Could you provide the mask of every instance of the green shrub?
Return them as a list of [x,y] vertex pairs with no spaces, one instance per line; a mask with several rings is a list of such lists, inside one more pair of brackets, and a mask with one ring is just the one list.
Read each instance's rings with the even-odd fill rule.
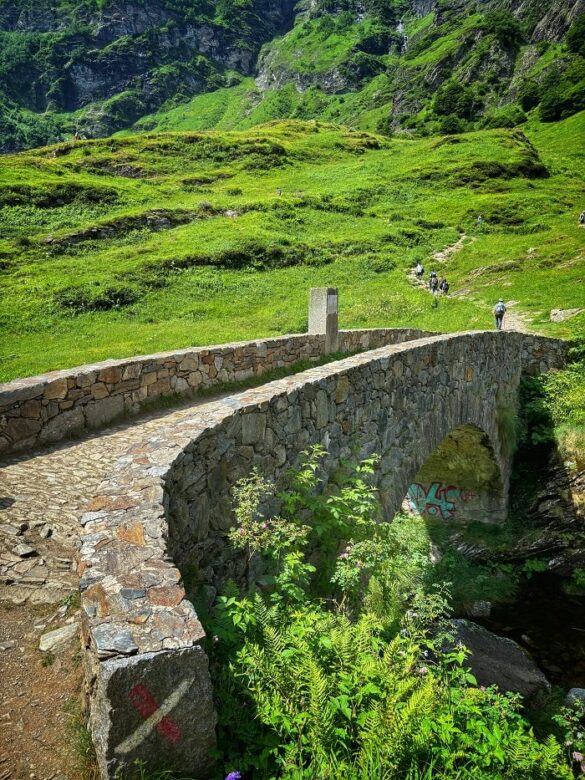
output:
[[[256,778],[378,780],[479,778],[486,780],[567,780],[573,777],[570,758],[553,735],[539,742],[520,710],[520,696],[481,688],[465,666],[466,650],[455,647],[448,623],[444,589],[425,587],[425,574],[431,566],[427,548],[406,518],[398,523],[380,523],[380,507],[372,482],[377,459],[369,459],[356,468],[342,468],[324,493],[319,471],[325,451],[314,447],[291,477],[290,488],[278,495],[282,511],[275,517],[264,510],[274,495],[274,487],[255,472],[236,487],[236,525],[229,534],[234,547],[244,553],[251,585],[240,593],[232,583],[205,622],[214,640],[209,647],[219,711],[223,771],[239,770]],[[585,747],[578,718],[565,711],[558,722],[567,744],[576,752]]]
[[463,132],[465,128],[463,121],[455,115],[453,114],[442,117],[439,126],[440,133],[444,135],[454,135]]
[[493,110],[486,115],[482,122],[482,126],[492,129],[495,128],[510,128],[515,127],[527,121],[527,117],[524,111],[518,106],[512,104],[503,108]]
[[568,31],[566,40],[569,50],[574,53],[585,57],[585,14],[582,14],[572,25]]
[[459,81],[451,80],[442,85],[437,92],[433,104],[434,112],[440,116],[453,116],[463,119],[473,119],[477,108],[477,103],[474,91]]
[[521,106],[524,111],[528,111],[537,106],[540,101],[540,95],[538,83],[530,79],[525,79],[519,89],[518,98]]
[[524,32],[522,26],[514,16],[508,11],[494,11],[485,14],[482,26],[485,32],[495,36],[502,46],[509,48],[518,48],[524,40]]

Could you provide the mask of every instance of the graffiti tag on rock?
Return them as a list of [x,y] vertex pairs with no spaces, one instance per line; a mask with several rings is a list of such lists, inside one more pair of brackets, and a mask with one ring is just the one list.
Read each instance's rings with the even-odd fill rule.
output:
[[447,520],[452,518],[456,515],[458,502],[465,501],[473,497],[473,493],[462,491],[453,485],[446,485],[434,481],[428,488],[418,483],[411,484],[408,491],[407,500],[411,511],[420,515],[442,520]]

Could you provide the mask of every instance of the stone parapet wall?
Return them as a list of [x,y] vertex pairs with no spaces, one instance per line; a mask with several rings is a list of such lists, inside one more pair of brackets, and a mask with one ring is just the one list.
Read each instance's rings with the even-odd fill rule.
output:
[[[324,353],[326,336],[302,334],[276,338],[167,352],[121,360],[112,360],[14,381],[0,386],[0,455],[58,441],[104,425],[125,414],[135,414],[158,398],[173,395],[187,398],[216,385],[244,381],[272,369],[289,367],[301,360],[318,361]],[[340,332],[340,352],[352,352],[415,339],[429,334],[413,329],[378,329]]]
[[[306,447],[319,442],[329,450],[325,470],[333,470],[341,458],[381,454],[379,489],[387,517],[393,517],[421,466],[450,431],[462,425],[473,425],[488,436],[505,487],[508,481],[512,458],[500,438],[498,409],[516,408],[520,375],[563,366],[565,355],[564,343],[515,333],[480,332],[423,338],[363,353],[198,407],[179,427],[162,427],[156,436],[129,450],[108,476],[82,520],[81,585],[91,713],[90,724],[102,777],[111,777],[138,758],[155,767],[183,770],[202,778],[209,770],[215,723],[207,661],[202,648],[204,632],[182,583],[181,569],[195,570],[211,601],[227,577],[243,578],[246,563],[231,551],[225,537],[232,523],[231,491],[236,481],[255,467],[278,484]],[[144,712],[164,702],[173,703],[170,725],[144,730]]]

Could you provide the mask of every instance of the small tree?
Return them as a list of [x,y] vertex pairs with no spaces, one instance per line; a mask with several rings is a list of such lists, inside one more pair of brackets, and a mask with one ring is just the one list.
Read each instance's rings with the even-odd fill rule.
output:
[[581,15],[573,24],[569,30],[566,38],[568,47],[571,52],[585,56],[585,15]]
[[518,48],[524,39],[524,32],[522,26],[514,16],[508,11],[493,11],[486,14],[483,21],[482,28],[488,34],[494,35],[502,46],[506,48]]

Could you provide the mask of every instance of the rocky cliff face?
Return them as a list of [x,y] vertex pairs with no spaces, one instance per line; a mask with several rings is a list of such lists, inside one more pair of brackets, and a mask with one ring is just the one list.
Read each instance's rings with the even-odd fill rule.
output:
[[307,0],[297,6],[296,25],[284,38],[265,45],[259,59],[257,85],[262,91],[279,90],[292,82],[301,94],[313,86],[328,95],[340,95],[366,89],[371,81],[379,76],[386,77],[386,91],[393,96],[387,118],[378,129],[409,127],[409,121],[431,103],[438,89],[447,81],[454,80],[475,90],[475,110],[456,112],[457,119],[471,119],[507,105],[518,97],[519,83],[535,69],[541,82],[545,79],[557,57],[549,57],[548,67],[536,66],[551,45],[562,43],[570,27],[585,10],[585,0],[553,0],[547,3],[535,0],[409,0],[402,2]]
[[[0,0],[0,149],[7,150],[54,140],[65,132],[79,131],[88,136],[106,135],[135,123],[140,117],[254,74],[258,90],[256,102],[285,89],[288,100],[278,100],[278,119],[290,104],[287,114],[360,124],[359,113],[376,110],[379,124],[366,129],[395,130],[437,130],[418,114],[427,110],[441,86],[452,80],[471,89],[460,108],[444,110],[455,128],[522,99],[522,83],[533,80],[541,84],[552,70],[559,78],[574,66],[557,51],[551,56],[547,48],[563,41],[570,26],[585,12],[585,0],[383,0],[251,0],[247,3],[223,0]],[[345,112],[334,101],[344,102],[346,96],[356,96],[356,108]],[[584,76],[573,68],[570,86]]]
[[[245,75],[253,72],[258,52],[263,43],[289,28],[292,22],[294,0],[257,0],[245,6],[232,2],[223,3],[223,15],[218,12],[219,3],[181,2],[174,0],[118,0],[97,4],[91,0],[80,1],[72,10],[60,0],[42,0],[38,2],[11,2],[0,0],[0,89],[11,104],[35,112],[75,112],[90,106],[95,108],[74,118],[72,123],[83,133],[102,135],[132,123],[141,115],[155,110],[170,98],[182,99],[226,84],[226,73],[233,70]],[[0,128],[9,111],[8,106],[0,104]],[[19,146],[17,137],[11,146]]]

